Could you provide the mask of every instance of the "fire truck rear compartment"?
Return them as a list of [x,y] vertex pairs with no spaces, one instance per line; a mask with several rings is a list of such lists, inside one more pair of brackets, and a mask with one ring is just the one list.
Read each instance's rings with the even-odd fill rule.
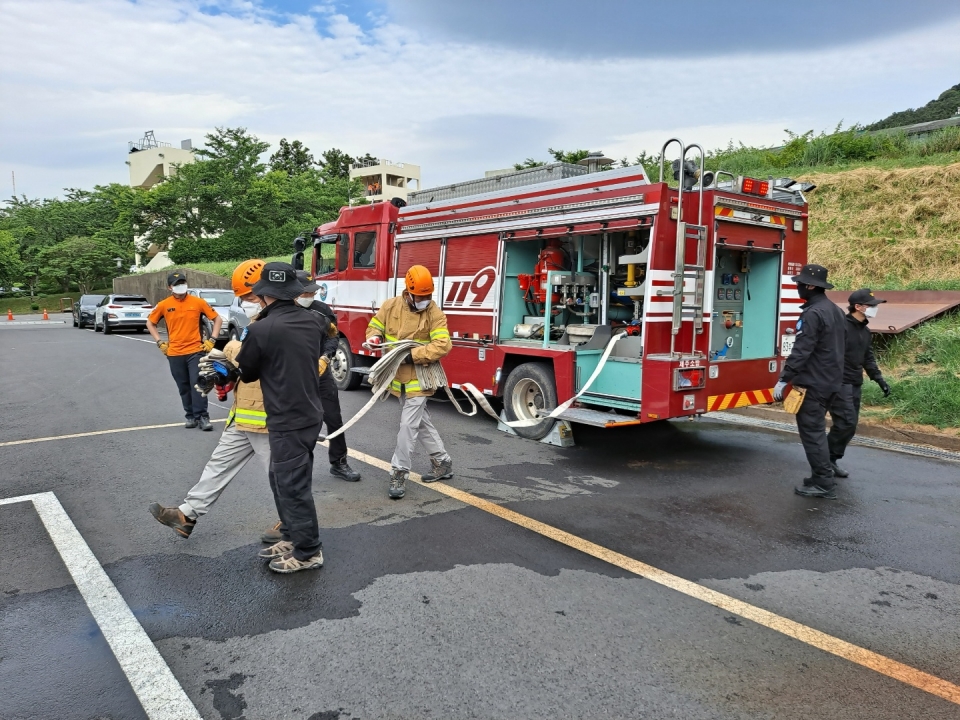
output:
[[[630,335],[617,343],[601,373],[581,399],[583,404],[635,413],[640,409],[643,346],[642,333],[643,302],[646,292],[646,252],[650,238],[650,227],[631,231],[602,234],[565,235],[559,238],[506,241],[504,249],[502,294],[498,341],[506,346],[542,347],[574,354],[575,391],[580,391],[596,369],[613,329],[626,327]],[[544,343],[544,331],[549,332],[549,339]]]
[[772,357],[776,354],[777,314],[780,279],[780,253],[775,251],[718,247],[714,266],[710,350],[709,360],[713,362],[754,359]]

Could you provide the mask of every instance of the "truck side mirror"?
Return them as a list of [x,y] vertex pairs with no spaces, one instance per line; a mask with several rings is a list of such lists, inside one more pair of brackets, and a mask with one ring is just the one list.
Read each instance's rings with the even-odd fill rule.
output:
[[291,263],[292,267],[296,270],[304,270],[304,254],[301,249],[292,256]]

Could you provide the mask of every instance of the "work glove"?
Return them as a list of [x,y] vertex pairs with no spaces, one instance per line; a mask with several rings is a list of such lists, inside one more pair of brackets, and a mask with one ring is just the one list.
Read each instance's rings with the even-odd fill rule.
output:
[[214,384],[221,385],[226,385],[239,379],[239,369],[221,350],[213,350],[198,362],[200,373],[212,373],[218,375],[218,381]]
[[215,349],[215,344],[214,340],[208,338],[208,339],[202,341],[202,347],[203,351],[208,353]]
[[157,340],[157,345],[161,352],[166,356],[168,352],[169,343],[163,340]]
[[773,394],[774,400],[779,402],[783,400],[784,396],[784,392],[787,385],[787,383],[783,381],[778,381],[773,390]]
[[319,375],[322,376],[326,371],[328,367],[329,363],[329,359],[325,356],[321,356],[319,359],[318,364]]
[[888,383],[882,377],[878,379],[877,378],[876,382],[882,391],[884,397],[890,397],[891,389]]
[[376,335],[367,339],[367,344],[374,347],[382,345],[383,341],[383,337]]

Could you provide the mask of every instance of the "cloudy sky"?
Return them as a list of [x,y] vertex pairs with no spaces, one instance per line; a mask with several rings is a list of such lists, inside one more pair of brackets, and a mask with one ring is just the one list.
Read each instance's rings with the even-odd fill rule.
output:
[[753,145],[779,144],[785,128],[802,131],[877,120],[894,111],[923,104],[960,80],[960,3],[955,0],[727,0],[723,2],[615,0],[0,0],[0,197],[11,196],[11,171],[15,171],[18,193],[51,198],[66,188],[126,180],[126,144],[152,129],[160,140],[175,143],[190,137],[197,146],[214,126],[243,126],[273,144],[283,137],[302,140],[315,152],[332,147],[421,165],[425,186],[470,179],[530,156],[547,160],[546,147],[598,149],[615,158],[656,150],[671,135],[712,147],[740,141]]

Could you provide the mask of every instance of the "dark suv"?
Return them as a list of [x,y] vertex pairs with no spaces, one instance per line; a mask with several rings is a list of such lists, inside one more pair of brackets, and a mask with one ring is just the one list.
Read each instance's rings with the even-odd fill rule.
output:
[[95,313],[97,305],[104,299],[105,295],[82,295],[73,305],[73,326],[81,329],[85,328],[88,324],[93,325],[95,318]]

